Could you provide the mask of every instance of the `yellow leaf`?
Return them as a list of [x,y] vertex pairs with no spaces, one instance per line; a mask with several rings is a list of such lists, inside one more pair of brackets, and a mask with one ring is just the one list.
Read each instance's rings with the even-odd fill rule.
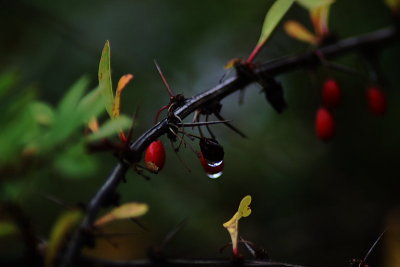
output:
[[148,205],[144,203],[131,202],[122,205],[112,210],[108,213],[98,219],[94,224],[94,226],[98,227],[115,220],[122,219],[134,218],[139,217],[147,213],[148,209]]
[[321,38],[325,36],[329,33],[328,24],[329,15],[330,5],[324,5],[316,8],[310,11],[310,16],[316,33],[319,38]]
[[254,48],[252,52],[246,62],[252,62],[255,57],[259,52],[263,46],[283,17],[287,12],[294,2],[294,0],[276,0],[266,14],[263,25],[260,37],[255,48]]
[[223,228],[224,226],[228,231],[230,235],[232,243],[233,254],[237,256],[239,253],[237,246],[238,235],[239,231],[239,222],[240,218],[249,216],[251,214],[251,210],[249,206],[251,202],[251,197],[252,196],[248,195],[241,200],[238,210],[231,219],[223,224]]
[[392,11],[397,12],[398,12],[398,11],[400,8],[400,0],[385,0],[385,2],[389,7]]
[[298,40],[312,44],[316,44],[317,42],[317,37],[307,29],[301,24],[300,23],[296,21],[290,20],[285,23],[284,27],[286,32],[289,36]]
[[121,77],[119,81],[113,103],[112,113],[114,118],[118,117],[120,114],[120,102],[121,94],[124,89],[131,79],[132,79],[135,77],[131,74],[126,74]]
[[55,262],[60,251],[63,247],[68,237],[69,237],[73,230],[83,218],[83,211],[76,209],[74,210],[70,210],[62,214],[57,220],[52,229],[48,247],[47,248],[45,256],[45,266],[48,267],[54,266]]
[[243,217],[247,217],[251,214],[251,210],[249,206],[251,202],[252,199],[250,195],[247,195],[241,200],[238,211],[240,216]]
[[269,37],[280,21],[287,12],[291,6],[293,4],[294,0],[278,0],[274,2],[274,3],[268,11],[267,13],[264,21],[262,30],[261,35],[257,44],[261,44],[266,42],[266,41]]
[[99,65],[98,76],[100,90],[103,97],[103,101],[106,109],[111,118],[112,116],[112,109],[114,98],[113,93],[111,76],[110,57],[110,48],[109,41],[107,40],[102,51],[101,57]]

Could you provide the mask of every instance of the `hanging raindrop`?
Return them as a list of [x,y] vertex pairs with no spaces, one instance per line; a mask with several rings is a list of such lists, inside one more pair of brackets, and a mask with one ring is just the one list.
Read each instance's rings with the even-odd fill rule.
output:
[[207,176],[211,179],[216,179],[220,177],[220,175],[221,177],[223,173],[222,171],[217,173],[211,174],[213,173],[207,173]]

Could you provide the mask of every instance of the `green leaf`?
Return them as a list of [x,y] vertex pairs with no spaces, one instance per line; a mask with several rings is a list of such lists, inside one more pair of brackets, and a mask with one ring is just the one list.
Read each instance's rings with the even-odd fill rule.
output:
[[102,51],[101,59],[100,59],[98,75],[99,85],[103,97],[103,101],[106,109],[111,118],[112,116],[112,110],[114,98],[113,93],[111,76],[110,59],[110,48],[109,41],[107,40]]
[[128,129],[132,124],[132,119],[126,116],[122,115],[120,115],[120,116],[114,119],[109,120],[100,127],[99,131],[96,132],[88,136],[87,140],[90,141],[94,141],[109,137],[118,133],[123,130]]
[[260,38],[257,44],[259,46],[264,44],[270,36],[273,31],[287,12],[292,5],[294,1],[295,0],[278,0],[274,2],[274,3],[268,11],[265,17]]
[[56,169],[58,173],[60,173],[63,178],[80,179],[86,178],[91,176],[96,171],[97,167],[97,162],[93,156],[88,154],[85,148],[84,141],[77,144],[67,148],[63,153],[58,155],[55,159],[54,164],[54,169]]
[[0,98],[2,98],[15,83],[17,79],[15,73],[11,72],[5,72],[0,75]]
[[51,129],[46,136],[42,137],[42,142],[41,146],[44,148],[50,148],[57,144],[66,140],[78,127],[82,125],[81,115],[78,111],[78,105],[87,86],[89,82],[87,78],[83,77],[75,83],[72,87],[63,98],[60,103]]
[[314,9],[325,5],[329,5],[336,1],[334,0],[296,0],[297,2],[305,8],[309,10],[313,10]]
[[82,77],[71,87],[65,96],[64,96],[59,104],[58,109],[58,115],[61,116],[67,116],[72,113],[76,112],[76,108],[85,91],[89,83],[89,81],[87,77]]
[[80,116],[82,123],[87,124],[88,122],[91,118],[99,116],[104,110],[104,105],[100,99],[101,95],[101,91],[99,87],[93,90],[92,90],[86,95],[82,98],[78,105],[77,110],[80,115]]

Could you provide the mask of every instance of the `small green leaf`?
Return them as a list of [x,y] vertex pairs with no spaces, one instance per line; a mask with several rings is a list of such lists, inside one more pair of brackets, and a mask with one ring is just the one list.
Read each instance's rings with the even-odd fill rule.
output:
[[88,136],[88,141],[94,141],[108,137],[109,137],[122,131],[123,130],[128,129],[132,124],[132,119],[126,116],[122,115],[121,114],[118,118],[112,119],[103,124],[98,131]]
[[47,135],[42,137],[42,144],[39,145],[43,148],[50,148],[57,144],[64,141],[71,136],[71,135],[77,128],[83,124],[81,117],[82,117],[78,110],[78,105],[87,86],[89,82],[87,78],[83,77],[75,83],[63,98],[60,103],[52,126]]
[[265,17],[265,18],[262,29],[260,38],[257,44],[258,45],[263,45],[267,40],[270,36],[273,31],[287,12],[292,5],[294,1],[295,0],[278,0],[274,2],[274,3],[268,11]]
[[131,203],[126,203],[118,207],[113,209],[108,213],[98,219],[94,224],[94,226],[101,226],[112,221],[117,220],[123,219],[136,218],[141,216],[147,213],[148,209],[148,205],[144,203],[130,202]]
[[296,0],[297,2],[305,8],[309,10],[313,10],[314,9],[325,5],[329,5],[336,1],[334,0]]
[[86,88],[87,88],[89,81],[87,77],[82,77],[71,87],[67,93],[62,99],[58,106],[58,115],[61,116],[67,116],[72,113],[76,112],[76,108],[79,102],[79,101],[82,97]]
[[0,98],[4,96],[11,88],[15,83],[17,79],[16,74],[12,72],[5,72],[0,75]]
[[109,41],[107,40],[102,51],[101,59],[100,59],[98,75],[99,85],[103,97],[103,101],[106,109],[111,118],[112,116],[112,111],[114,99],[113,93],[111,76],[110,57],[110,48]]
[[88,154],[85,148],[84,141],[77,144],[66,148],[66,150],[63,150],[62,153],[57,156],[54,161],[54,169],[57,170],[57,173],[60,173],[63,178],[78,179],[83,179],[89,177],[95,173],[97,166],[97,162],[93,156]]
[[101,97],[101,92],[100,87],[97,88],[93,90],[92,90],[86,95],[82,98],[78,105],[77,110],[80,115],[80,116],[82,123],[86,124],[94,117],[96,117],[100,115],[104,110],[104,105],[100,99]]

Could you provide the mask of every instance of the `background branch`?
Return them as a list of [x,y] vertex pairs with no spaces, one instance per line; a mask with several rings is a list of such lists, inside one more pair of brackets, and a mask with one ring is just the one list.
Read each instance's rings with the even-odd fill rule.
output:
[[[321,56],[326,59],[330,59],[345,53],[356,50],[377,49],[382,45],[390,41],[399,40],[399,29],[394,27],[389,27],[362,36],[345,39],[328,46],[322,47],[307,53],[275,60],[259,65],[254,68],[255,75],[243,76],[235,76],[211,89],[187,99],[182,106],[178,108],[174,111],[174,115],[183,119],[196,110],[206,106],[214,102],[218,102],[232,93],[245,87],[255,81],[256,76],[261,77],[273,77],[300,68],[308,68],[315,67],[321,64]],[[132,164],[140,161],[143,152],[151,142],[155,140],[168,131],[168,119],[164,119],[151,128],[131,144],[130,149],[133,157],[129,159],[122,158],[91,200],[87,208],[85,218],[79,226],[72,238],[62,261],[60,262],[61,266],[69,266],[77,257],[84,243],[84,237],[90,228],[99,210],[105,203],[110,194],[114,193],[117,186],[124,178],[126,172]]]

